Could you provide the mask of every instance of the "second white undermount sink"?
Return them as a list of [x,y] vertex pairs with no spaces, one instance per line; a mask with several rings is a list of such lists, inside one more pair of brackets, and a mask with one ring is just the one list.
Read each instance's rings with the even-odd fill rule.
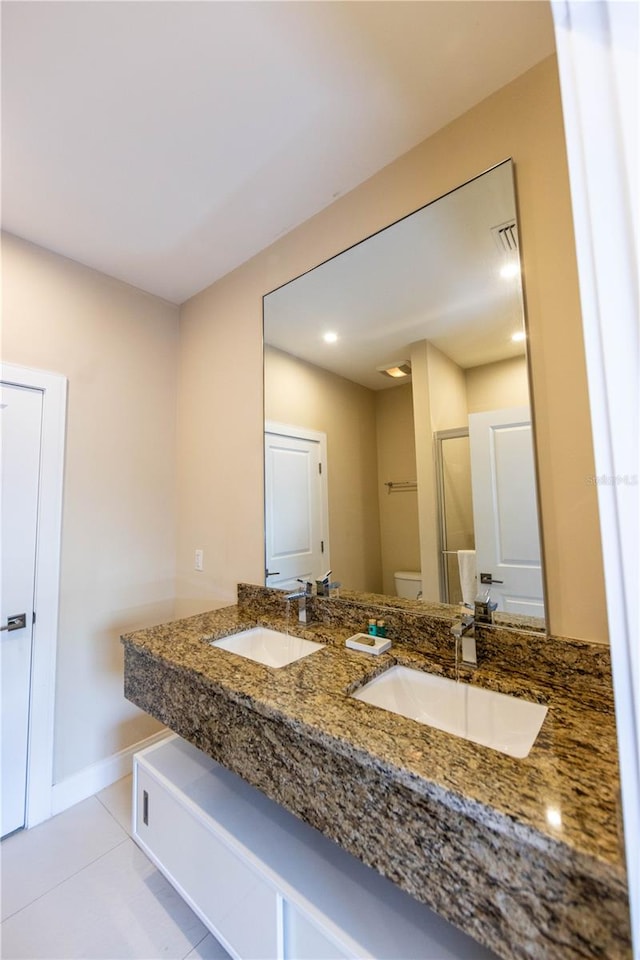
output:
[[396,665],[375,678],[354,693],[353,697],[373,705],[518,758],[526,757],[534,744],[547,712],[546,706],[405,667]]
[[253,628],[213,641],[211,645],[271,667],[281,667],[310,655],[323,648],[325,644],[294,636],[261,626]]

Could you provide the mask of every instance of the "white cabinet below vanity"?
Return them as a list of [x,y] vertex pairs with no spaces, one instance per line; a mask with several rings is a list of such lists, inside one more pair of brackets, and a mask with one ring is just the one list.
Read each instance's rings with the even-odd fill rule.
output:
[[419,958],[423,960],[493,960],[494,955],[296,817],[182,739],[173,736],[135,755],[134,761],[133,836],[142,848],[232,956],[246,960],[328,960],[344,958]]

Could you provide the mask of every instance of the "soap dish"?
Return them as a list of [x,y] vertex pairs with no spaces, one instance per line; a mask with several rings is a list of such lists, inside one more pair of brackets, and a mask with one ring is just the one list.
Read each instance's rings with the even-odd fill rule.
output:
[[364,633],[357,633],[346,640],[346,647],[370,654],[377,655],[386,651],[391,647],[391,640],[387,638],[374,636]]

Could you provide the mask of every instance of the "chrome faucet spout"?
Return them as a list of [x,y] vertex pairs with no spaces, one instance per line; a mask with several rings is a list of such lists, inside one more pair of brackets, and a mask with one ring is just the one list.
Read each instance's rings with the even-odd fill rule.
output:
[[451,626],[451,633],[455,637],[456,647],[456,664],[458,657],[458,642],[461,641],[461,665],[467,667],[477,667],[477,661],[476,643],[475,632],[475,621],[473,615],[466,615]]
[[462,665],[468,667],[477,667],[476,636],[475,625],[489,624],[493,623],[493,613],[497,607],[497,603],[491,600],[488,590],[476,597],[473,607],[473,613],[463,615],[460,620],[451,625],[451,632],[456,642],[456,665],[458,661],[458,646],[459,640],[462,653],[461,660]]
[[298,622],[303,623],[307,623],[309,618],[309,612],[307,608],[307,599],[311,596],[307,586],[305,584],[305,588],[294,591],[284,597],[287,602],[294,600],[298,600]]

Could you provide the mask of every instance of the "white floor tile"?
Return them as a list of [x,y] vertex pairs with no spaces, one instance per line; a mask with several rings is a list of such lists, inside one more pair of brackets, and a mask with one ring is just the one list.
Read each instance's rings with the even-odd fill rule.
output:
[[2,919],[8,917],[126,840],[126,834],[104,807],[94,796],[40,825],[7,838],[1,844],[2,874]]
[[97,799],[101,802],[127,833],[131,835],[132,795],[132,784],[133,778],[131,774],[114,783],[96,794]]
[[187,956],[184,960],[230,960],[230,956],[212,935],[208,934]]
[[31,960],[156,960],[162,958],[181,960],[207,936],[207,930],[170,885],[132,841],[128,840],[3,923],[2,932],[4,960],[27,958]]

